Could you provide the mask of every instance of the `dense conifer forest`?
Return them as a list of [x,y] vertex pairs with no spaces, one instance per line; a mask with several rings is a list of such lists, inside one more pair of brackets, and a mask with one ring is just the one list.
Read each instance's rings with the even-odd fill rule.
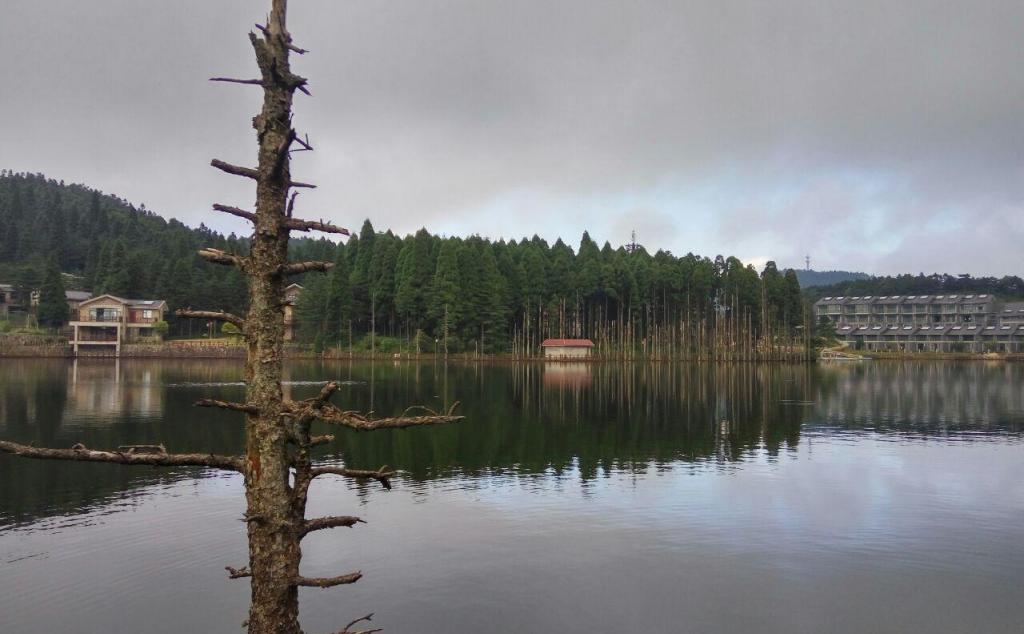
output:
[[[304,287],[297,309],[299,340],[319,348],[390,349],[488,353],[533,351],[545,337],[590,337],[602,346],[646,352],[715,347],[727,341],[731,349],[755,350],[758,339],[798,336],[805,312],[796,272],[780,270],[771,262],[760,272],[732,257],[676,256],[668,252],[599,245],[585,232],[577,249],[557,239],[552,245],[538,237],[512,241],[436,236],[423,229],[406,237],[378,231],[367,221],[342,245],[328,240],[294,239],[290,256],[295,260],[332,260],[336,265],[327,275],[312,273],[295,280]],[[0,280],[24,289],[38,288],[51,259],[71,278],[66,287],[130,297],[166,299],[172,309],[197,305],[243,313],[246,294],[243,278],[233,269],[206,264],[195,253],[204,246],[245,254],[248,238],[221,235],[202,225],[196,229],[81,185],[70,185],[36,174],[0,174]],[[171,335],[188,335],[189,323],[172,319]]]

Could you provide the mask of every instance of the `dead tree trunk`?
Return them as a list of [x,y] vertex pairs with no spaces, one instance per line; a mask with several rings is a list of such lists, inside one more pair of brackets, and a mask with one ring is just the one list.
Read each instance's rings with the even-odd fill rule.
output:
[[[308,489],[314,478],[329,475],[377,480],[387,489],[393,474],[385,467],[372,471],[312,465],[309,448],[333,440],[331,436],[311,437],[310,425],[314,418],[364,431],[452,422],[461,419],[451,412],[411,415],[409,410],[395,418],[373,419],[332,406],[328,401],[339,385],[329,382],[317,397],[301,402],[284,401],[281,385],[284,325],[284,286],[289,275],[331,268],[331,262],[288,263],[289,232],[314,230],[347,235],[349,231],[325,222],[292,218],[297,188],[314,186],[291,180],[290,152],[313,149],[292,127],[292,100],[296,90],[308,94],[306,79],[291,72],[289,54],[307,52],[294,45],[286,27],[286,0],[273,0],[267,25],[257,25],[261,35],[249,34],[261,75],[259,79],[211,78],[215,81],[261,86],[264,93],[262,109],[253,119],[259,147],[257,168],[242,167],[214,159],[211,164],[219,170],[256,181],[256,208],[254,212],[216,203],[214,209],[251,221],[254,225],[249,255],[233,254],[214,249],[200,250],[200,256],[213,263],[237,267],[249,278],[250,308],[245,319],[222,311],[178,310],[180,316],[220,320],[241,327],[247,346],[245,373],[247,392],[244,404],[205,399],[197,404],[246,414],[246,455],[168,454],[161,444],[119,448],[115,451],[95,451],[78,444],[70,449],[41,449],[0,440],[0,450],[30,458],[98,461],[132,465],[196,465],[242,472],[245,478],[249,551],[249,565],[240,569],[228,567],[229,578],[250,578],[251,604],[247,624],[250,634],[300,634],[298,587],[328,587],[354,583],[363,575],[358,571],[327,578],[310,578],[300,575],[301,541],[309,532],[363,523],[359,518],[344,516],[305,519]],[[340,634],[355,633],[350,629],[370,616],[351,621]]]

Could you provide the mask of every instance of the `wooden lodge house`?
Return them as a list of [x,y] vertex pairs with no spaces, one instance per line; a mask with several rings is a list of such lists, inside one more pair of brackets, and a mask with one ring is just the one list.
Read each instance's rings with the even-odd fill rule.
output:
[[594,344],[590,339],[555,339],[545,339],[541,344],[544,353],[544,357],[550,359],[569,359],[590,358]]
[[122,343],[138,343],[161,340],[161,333],[156,329],[156,324],[164,320],[167,306],[163,300],[124,299],[107,294],[79,302],[77,314],[73,314],[70,322],[71,334],[70,340],[76,357],[82,349],[108,348],[113,347],[115,355],[120,355]]

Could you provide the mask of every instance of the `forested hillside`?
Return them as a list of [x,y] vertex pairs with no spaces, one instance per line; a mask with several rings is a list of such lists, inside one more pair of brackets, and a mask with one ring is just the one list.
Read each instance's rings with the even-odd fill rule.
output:
[[1017,276],[991,277],[973,277],[967,274],[956,275],[938,274],[925,275],[922,273],[917,275],[883,276],[860,280],[850,280],[831,285],[814,287],[807,290],[808,297],[813,300],[828,296],[891,295],[950,293],[988,293],[1011,299],[1024,297],[1024,280]]
[[805,289],[810,287],[831,285],[854,280],[862,280],[871,278],[868,274],[859,272],[832,270],[825,271],[807,270],[805,269],[796,271],[801,287]]
[[[346,346],[372,331],[377,336],[395,337],[426,350],[447,344],[448,351],[480,350],[486,352],[534,349],[544,337],[587,337],[639,347],[665,342],[751,339],[763,332],[792,333],[803,317],[800,288],[795,271],[780,272],[772,262],[761,273],[731,257],[675,256],[669,253],[598,246],[585,232],[578,248],[537,238],[509,241],[435,236],[423,230],[406,237],[378,231],[367,221],[346,244],[307,239],[293,240],[293,260],[332,260],[337,265],[327,274],[308,274],[295,280],[306,287],[297,309],[300,339],[323,346]],[[78,276],[76,286],[97,293],[108,292],[123,296],[167,299],[172,309],[189,306],[244,312],[245,282],[233,269],[204,263],[195,252],[207,246],[245,254],[248,239],[221,235],[201,225],[198,230],[80,185],[68,185],[37,175],[0,173],[0,280],[29,288],[38,285],[48,259],[55,257],[62,271]],[[185,321],[171,323],[171,334],[181,334],[189,327]]]
[[[172,309],[185,306],[222,308],[231,311],[244,311],[247,297],[244,280],[235,270],[207,264],[195,254],[200,247],[209,246],[240,253],[247,251],[247,240],[233,235],[226,237],[203,226],[191,228],[176,220],[167,220],[145,208],[83,186],[49,179],[40,174],[23,174],[3,170],[0,174],[0,282],[13,284],[24,294],[40,286],[47,263],[52,257],[63,272],[74,276],[68,287],[98,293],[108,292],[122,297],[167,299]],[[180,334],[196,324],[171,316],[171,334]],[[296,257],[302,257],[302,246],[308,239],[297,243]]]

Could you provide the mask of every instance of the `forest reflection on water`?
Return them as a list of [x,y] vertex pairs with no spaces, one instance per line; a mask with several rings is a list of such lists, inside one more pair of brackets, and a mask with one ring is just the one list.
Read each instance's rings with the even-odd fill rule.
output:
[[[458,400],[466,421],[454,426],[364,434],[320,427],[338,437],[316,457],[361,468],[389,465],[401,470],[394,492],[342,481],[324,482],[313,493],[312,514],[360,513],[373,527],[318,537],[308,545],[310,558],[325,575],[354,565],[374,573],[343,594],[304,595],[303,608],[311,631],[336,629],[338,599],[356,610],[380,609],[389,631],[608,631],[609,627],[647,631],[1011,631],[1024,617],[1024,594],[1013,581],[1024,563],[1018,523],[1024,515],[1024,366],[1004,363],[705,364],[306,362],[288,363],[283,388],[292,399],[310,397],[328,378],[345,381],[336,399],[340,406],[388,415],[417,404],[441,410]],[[117,615],[136,613],[157,631],[235,631],[246,600],[244,587],[228,585],[217,571],[245,560],[240,478],[198,469],[155,469],[23,460],[0,456],[0,631],[43,631],[73,619],[83,632],[116,630]],[[0,363],[0,437],[41,445],[106,447],[163,442],[173,451],[239,452],[245,440],[238,414],[192,407],[197,398],[242,398],[242,365],[231,361],[163,360],[6,360]],[[40,598],[55,593],[78,598],[40,610]],[[130,598],[113,610],[105,593]],[[771,606],[797,603],[802,609],[782,612]],[[963,609],[971,603],[983,606],[983,616]],[[89,583],[103,569],[102,591]],[[178,602],[188,602],[189,615],[174,612]]]
[[[325,380],[340,377],[346,383],[336,400],[346,408],[393,415],[414,404],[445,409],[458,399],[466,423],[446,428],[374,435],[332,430],[339,439],[318,455],[359,467],[393,465],[413,480],[449,477],[471,478],[496,474],[560,474],[571,468],[584,480],[615,471],[642,472],[652,468],[725,468],[761,451],[771,458],[781,451],[798,451],[801,435],[832,430],[858,433],[881,432],[898,437],[978,438],[987,435],[1018,436],[1024,428],[1024,368],[1012,364],[866,363],[853,366],[754,364],[611,364],[569,363],[525,364],[294,363],[286,368],[284,389],[289,397],[305,398]],[[176,451],[239,452],[244,440],[238,415],[191,406],[200,397],[238,399],[243,393],[241,367],[234,362],[165,360],[143,361],[8,361],[0,365],[0,436],[42,446],[69,446],[77,442],[99,448],[161,442]],[[0,524],[67,510],[131,487],[196,474],[196,470],[115,469],[105,465],[24,462],[0,455]]]

